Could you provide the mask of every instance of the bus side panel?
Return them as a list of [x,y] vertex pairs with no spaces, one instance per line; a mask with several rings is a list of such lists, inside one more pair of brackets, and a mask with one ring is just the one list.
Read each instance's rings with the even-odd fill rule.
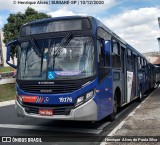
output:
[[113,88],[112,77],[111,78],[112,74],[112,71],[110,71],[110,74],[102,80],[99,84],[98,88],[99,92],[97,94],[101,100],[99,105],[97,106],[101,106],[101,110],[99,116],[98,115],[98,120],[99,120],[107,116],[112,113],[113,109],[113,96],[112,92]]
[[138,81],[137,79],[138,83],[138,96],[140,92],[140,89],[143,89],[141,88],[142,86],[143,75],[141,71],[142,70],[138,70]]

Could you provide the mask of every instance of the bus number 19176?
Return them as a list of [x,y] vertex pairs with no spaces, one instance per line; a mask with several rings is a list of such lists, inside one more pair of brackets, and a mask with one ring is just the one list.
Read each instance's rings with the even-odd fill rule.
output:
[[61,102],[72,102],[72,97],[60,97],[59,100]]

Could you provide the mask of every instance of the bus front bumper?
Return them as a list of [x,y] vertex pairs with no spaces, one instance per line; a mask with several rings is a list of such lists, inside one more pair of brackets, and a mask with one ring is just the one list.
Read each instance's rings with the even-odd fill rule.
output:
[[72,109],[69,115],[58,115],[48,116],[44,116],[37,114],[31,114],[26,112],[25,110],[26,109],[22,107],[18,101],[16,101],[15,108],[16,108],[17,116],[19,117],[23,117],[40,118],[46,119],[63,120],[69,120],[86,121],[97,121],[98,112],[97,105],[94,101],[94,100],[90,99],[92,100],[90,100],[82,105],[76,108]]

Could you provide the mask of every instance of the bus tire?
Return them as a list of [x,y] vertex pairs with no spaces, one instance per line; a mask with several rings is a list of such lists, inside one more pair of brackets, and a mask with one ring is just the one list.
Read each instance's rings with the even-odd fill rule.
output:
[[117,109],[118,108],[117,105],[117,100],[115,96],[113,107],[113,112],[112,113],[109,117],[109,119],[111,122],[115,120],[116,119]]
[[143,94],[142,93],[142,89],[140,87],[139,97],[138,98],[138,102],[142,102]]

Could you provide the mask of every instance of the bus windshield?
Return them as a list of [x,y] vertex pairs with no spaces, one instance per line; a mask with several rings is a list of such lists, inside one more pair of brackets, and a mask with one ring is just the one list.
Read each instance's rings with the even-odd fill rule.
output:
[[92,37],[72,37],[70,34],[65,37],[54,38],[48,39],[38,39],[22,42],[20,43],[21,45],[18,56],[19,58],[19,64],[17,78],[20,80],[59,80],[64,79],[62,80],[71,79],[78,79],[87,77],[91,76],[95,74],[94,51],[94,46]]

